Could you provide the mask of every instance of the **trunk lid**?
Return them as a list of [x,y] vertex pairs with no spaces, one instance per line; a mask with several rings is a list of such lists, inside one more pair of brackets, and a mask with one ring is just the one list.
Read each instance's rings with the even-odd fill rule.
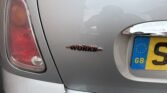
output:
[[[138,91],[148,92],[152,93],[153,92],[152,88],[155,88],[161,84],[153,85],[147,83],[143,83],[131,81],[123,77],[120,73],[116,65],[114,50],[114,42],[117,38],[121,38],[120,33],[122,31],[126,28],[135,24],[148,21],[161,20],[166,20],[167,13],[165,9],[167,8],[167,4],[166,0],[160,0],[156,1],[150,0],[92,0],[38,0],[39,8],[40,15],[44,30],[50,51],[57,66],[61,75],[62,79],[65,84],[67,88],[79,90],[96,92],[103,93],[110,93],[112,90],[116,93],[129,93],[129,91],[133,91],[139,93]],[[67,49],[67,47],[73,45],[96,45],[103,48],[103,51],[96,52],[74,51],[70,49]],[[146,85],[148,89],[142,88]],[[124,48],[122,48],[122,51],[126,51]],[[165,88],[165,87],[161,85],[161,88]],[[127,55],[122,55],[123,57]],[[127,39],[125,42],[129,40]]]

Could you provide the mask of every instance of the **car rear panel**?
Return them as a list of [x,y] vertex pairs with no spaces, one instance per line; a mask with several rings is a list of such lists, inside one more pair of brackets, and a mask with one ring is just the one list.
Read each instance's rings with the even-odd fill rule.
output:
[[[167,0],[105,0],[38,0],[39,10],[44,32],[50,51],[57,66],[63,81],[66,87],[72,89],[92,92],[103,93],[112,93],[110,92],[119,93],[127,93],[131,92],[140,93],[156,93],[160,91],[162,93],[166,93],[166,88],[167,88],[165,84],[159,84],[142,82],[132,81],[127,79],[121,75],[116,65],[117,58],[114,52],[115,41],[119,38],[121,38],[120,32],[132,25],[144,22],[153,21],[163,20],[167,20],[167,11],[166,13],[167,5]],[[93,51],[74,51],[66,47],[75,45],[85,45],[89,46],[94,45],[103,48],[103,51],[91,52]],[[123,47],[123,49],[119,51],[125,51]],[[121,56],[126,56],[125,54]]]

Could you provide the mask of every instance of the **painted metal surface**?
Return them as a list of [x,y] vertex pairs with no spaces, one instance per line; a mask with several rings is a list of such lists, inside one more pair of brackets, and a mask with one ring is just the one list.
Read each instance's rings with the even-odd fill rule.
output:
[[[133,25],[144,22],[162,20],[167,20],[167,14],[166,10],[167,6],[167,0],[160,0],[156,1],[150,0],[92,0],[48,0],[50,1],[42,0],[38,0],[39,10],[43,26],[44,34],[46,35],[46,39],[52,55],[55,62],[61,75],[63,81],[68,88],[72,89],[102,93],[112,93],[110,92],[119,93],[129,93],[129,91],[137,93],[145,92],[146,93],[155,93],[159,91],[165,93],[166,88],[163,84],[159,84],[143,83],[129,80],[123,77],[119,72],[121,68],[116,68],[120,65],[123,66],[116,61],[120,61],[125,62],[117,58],[126,57],[122,52],[121,57],[115,57],[117,52],[114,47],[118,38],[123,38],[120,34],[125,29]],[[80,52],[72,51],[65,48],[65,47],[73,44],[80,44],[97,45],[103,47],[103,52],[94,53]],[[124,47],[128,42],[129,38],[125,38],[126,39],[121,39],[124,45],[118,46],[121,52],[128,50],[128,49]]]
[[[3,85],[4,89],[5,93],[40,93],[38,92],[43,93],[47,93],[45,92],[54,93],[91,93],[89,92],[84,92],[72,90],[65,89],[64,85],[62,84],[55,83],[43,81],[31,79],[16,75],[7,71],[3,69],[2,71],[3,77],[4,87]],[[4,92],[0,92],[3,93],[4,93]]]
[[[0,28],[2,30],[4,30],[0,32],[0,41],[3,42],[0,47],[1,54],[3,67],[9,72],[17,75],[35,79],[57,83],[64,83],[67,88],[78,90],[94,92],[101,93],[129,93],[129,91],[137,93],[158,93],[156,92],[166,93],[166,88],[167,88],[165,84],[157,84],[158,82],[165,83],[162,79],[158,79],[156,85],[155,83],[147,83],[141,78],[137,81],[143,81],[139,82],[129,80],[124,77],[127,74],[124,68],[129,65],[122,65],[127,60],[126,56],[127,51],[130,52],[131,47],[128,47],[129,37],[124,37],[120,35],[123,30],[133,25],[140,23],[151,21],[167,20],[167,14],[166,10],[167,6],[167,0],[160,0],[156,1],[150,0],[88,0],[38,0],[38,6],[37,8],[37,4],[35,0],[27,0],[30,10],[32,22],[39,45],[44,59],[47,65],[47,72],[40,74],[26,72],[13,67],[9,63],[6,53],[6,47],[4,42],[5,30],[4,28]],[[103,51],[95,53],[87,52],[78,52],[69,50],[64,47],[74,44],[78,44],[97,45],[103,47]],[[8,91],[13,93],[14,91],[19,92],[25,93],[25,90],[17,90],[15,83],[21,86],[21,84],[15,81],[7,82],[12,79],[7,76],[5,85],[11,83]],[[151,82],[155,80],[151,77],[157,78],[161,78],[162,73],[159,73],[156,75],[148,73],[147,74],[149,78],[145,79]],[[141,77],[147,75],[140,72],[129,71],[134,75]],[[56,91],[55,84],[54,87],[52,91]],[[39,90],[35,89],[30,92],[34,91],[38,92]],[[61,75],[63,82],[60,79],[59,75]],[[39,18],[40,13],[41,21],[41,24]],[[37,13],[39,6],[39,14]],[[49,86],[42,86],[46,88]],[[42,85],[44,82],[39,83]],[[55,69],[57,65],[58,69]],[[135,79],[137,77],[131,77]],[[163,74],[164,78],[166,76]],[[46,91],[48,92],[52,90],[50,90]],[[119,55],[116,54],[119,52]],[[122,74],[121,71],[124,71]],[[54,65],[53,60],[55,63]]]
[[10,73],[3,69],[2,73],[3,77],[4,89],[5,93],[49,93],[47,92],[52,93],[65,93],[65,89],[63,84],[53,83],[37,80],[32,79],[23,77]]

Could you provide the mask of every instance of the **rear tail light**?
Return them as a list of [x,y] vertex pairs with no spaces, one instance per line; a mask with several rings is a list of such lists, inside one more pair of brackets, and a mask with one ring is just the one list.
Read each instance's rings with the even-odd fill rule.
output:
[[8,32],[7,33],[8,55],[10,62],[17,67],[24,70],[27,70],[35,72],[41,72],[45,70],[45,65],[42,59],[41,55],[37,46],[36,40],[34,34],[31,23],[30,16],[25,0],[10,0],[9,4],[7,22],[7,28]]

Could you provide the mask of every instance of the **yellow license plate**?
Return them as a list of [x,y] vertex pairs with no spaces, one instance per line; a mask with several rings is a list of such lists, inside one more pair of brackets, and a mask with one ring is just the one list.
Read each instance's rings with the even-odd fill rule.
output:
[[141,69],[146,70],[167,70],[167,38],[163,37],[149,37],[137,36],[136,38],[135,36],[134,42],[132,54],[131,63],[131,68],[135,70],[143,70]]

